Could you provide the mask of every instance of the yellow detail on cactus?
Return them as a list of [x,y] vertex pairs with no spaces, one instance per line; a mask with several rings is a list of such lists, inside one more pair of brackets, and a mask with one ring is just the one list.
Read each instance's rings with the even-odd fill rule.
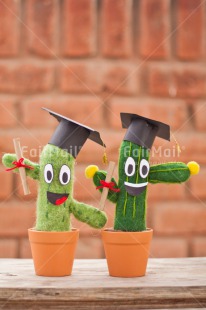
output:
[[191,175],[195,175],[199,173],[200,168],[199,164],[194,161],[192,161],[187,164],[187,165],[190,171]]
[[89,165],[85,170],[85,174],[86,178],[93,178],[93,177],[98,170],[99,170],[98,166],[94,165]]

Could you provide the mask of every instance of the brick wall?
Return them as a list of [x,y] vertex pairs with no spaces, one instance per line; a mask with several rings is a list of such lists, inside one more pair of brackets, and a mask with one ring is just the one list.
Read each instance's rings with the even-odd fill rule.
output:
[[[5,0],[0,2],[0,125],[0,152],[13,152],[12,137],[20,137],[22,145],[27,146],[24,155],[38,161],[38,152],[51,136],[56,124],[52,118],[40,110],[41,106],[48,107],[95,128],[101,131],[104,140],[108,147],[108,159],[117,161],[119,144],[125,133],[120,124],[119,111],[128,111],[141,114],[170,124],[173,132],[182,149],[180,157],[177,156],[174,139],[171,143],[156,139],[155,150],[162,146],[158,153],[153,152],[151,162],[175,160],[184,161],[197,160],[201,165],[201,173],[190,180],[187,184],[177,185],[154,185],[149,187],[148,218],[148,226],[153,227],[155,231],[151,257],[178,257],[206,255],[206,209],[205,205],[206,139],[206,73],[205,69],[206,53],[206,7],[198,0],[77,0]],[[32,193],[29,197],[24,197],[18,176],[5,172],[1,165],[0,178],[0,257],[30,257],[30,251],[27,239],[27,229],[35,223],[35,213],[36,184],[31,180],[30,185]],[[98,206],[99,197],[90,180],[85,180],[84,171],[87,164],[95,163],[102,167],[102,148],[89,141],[84,147],[77,160],[76,171],[75,198]],[[99,232],[73,220],[74,225],[81,228],[81,235],[76,256],[98,258],[104,256]],[[108,202],[106,209],[109,216],[108,226],[112,226],[114,206]]]

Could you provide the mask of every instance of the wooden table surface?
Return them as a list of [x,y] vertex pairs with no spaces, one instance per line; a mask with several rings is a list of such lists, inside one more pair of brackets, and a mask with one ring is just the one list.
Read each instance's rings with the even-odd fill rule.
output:
[[182,259],[150,259],[148,264],[147,275],[141,278],[115,278],[109,276],[105,260],[75,260],[72,276],[59,278],[38,277],[34,273],[33,264],[32,260],[26,259],[0,259],[0,309],[80,309],[128,309],[167,309],[171,308],[175,309],[180,308],[192,309],[201,308],[206,309],[206,258],[186,258]]

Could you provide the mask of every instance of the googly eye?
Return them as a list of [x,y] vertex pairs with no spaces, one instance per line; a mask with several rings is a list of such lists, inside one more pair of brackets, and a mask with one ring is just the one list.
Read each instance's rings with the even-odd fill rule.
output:
[[133,158],[132,157],[128,157],[126,162],[125,165],[125,172],[127,176],[131,176],[134,175],[135,171],[135,162]]
[[46,164],[44,170],[44,178],[46,182],[47,183],[51,183],[53,179],[53,168],[51,164]]
[[67,165],[63,165],[60,170],[59,179],[60,183],[63,185],[65,185],[69,183],[71,174],[70,169]]
[[142,159],[140,163],[140,166],[139,171],[140,175],[142,178],[146,178],[148,176],[150,167],[149,164],[149,163],[146,159]]

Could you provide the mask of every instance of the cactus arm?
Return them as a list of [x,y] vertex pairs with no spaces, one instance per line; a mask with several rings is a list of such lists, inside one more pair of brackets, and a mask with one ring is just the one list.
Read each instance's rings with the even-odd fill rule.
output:
[[[96,172],[93,177],[93,181],[96,187],[101,186],[100,180],[101,181],[106,179],[107,172],[102,170],[100,170]],[[119,192],[115,192],[109,189],[107,199],[114,203],[116,203],[118,199],[119,195]],[[111,182],[114,182],[114,188],[118,188],[117,182],[116,182],[114,178],[112,178]],[[101,188],[99,190],[101,193],[103,189]]]
[[70,209],[74,216],[80,221],[85,223],[94,228],[101,228],[105,225],[107,221],[107,217],[106,214],[98,209],[84,203],[79,202],[75,200],[72,200],[70,207]]
[[171,163],[167,163],[156,165],[154,165],[150,167],[149,180],[148,179],[149,182],[154,184],[159,183],[181,183],[187,181],[191,175],[189,167],[184,163],[180,162],[169,162]]
[[[25,168],[26,174],[28,176],[33,179],[38,180],[39,180],[39,175],[40,167],[38,163],[35,163],[27,159],[24,159],[24,164],[27,165],[31,166],[34,169]],[[11,168],[14,166],[13,163],[15,161],[17,161],[16,154],[4,154],[2,158],[2,162],[6,168]],[[17,173],[19,172],[19,169],[17,168],[13,170],[13,171]]]

